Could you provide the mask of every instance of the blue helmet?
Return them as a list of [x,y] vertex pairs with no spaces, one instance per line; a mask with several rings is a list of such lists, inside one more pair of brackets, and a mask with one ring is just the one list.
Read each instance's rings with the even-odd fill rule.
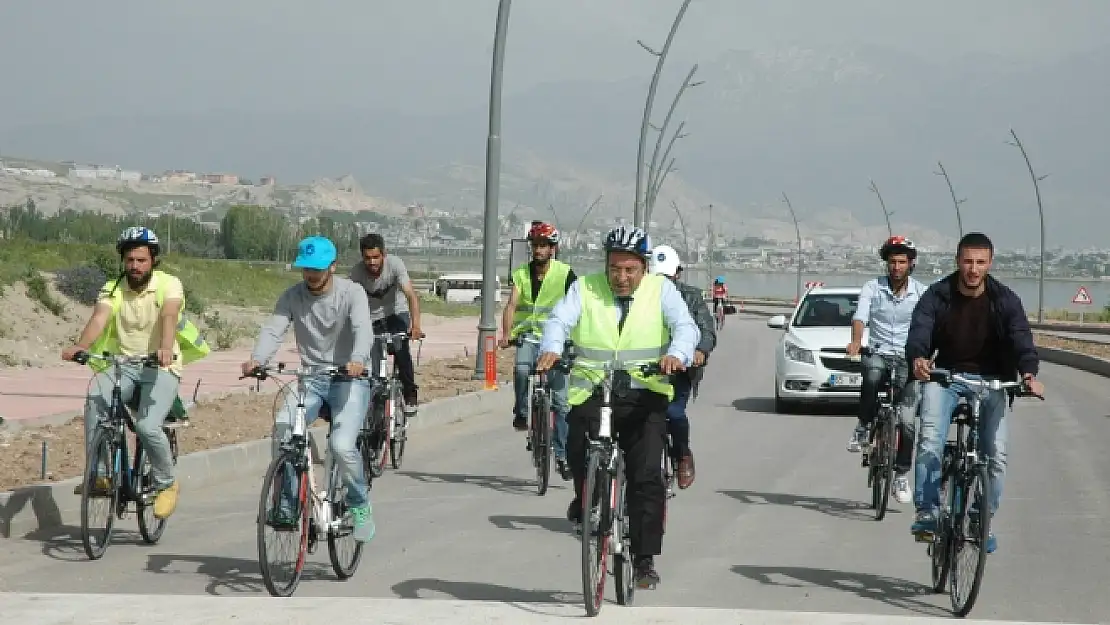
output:
[[717,276],[715,279],[715,283],[719,283],[722,284],[726,281],[725,280],[724,276]]

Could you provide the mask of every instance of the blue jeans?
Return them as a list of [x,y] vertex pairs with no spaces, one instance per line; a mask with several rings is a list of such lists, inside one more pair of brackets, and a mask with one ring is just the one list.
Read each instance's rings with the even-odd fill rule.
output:
[[[569,411],[569,405],[567,399],[567,375],[560,371],[550,370],[547,375],[552,398],[552,403],[555,414],[555,439],[553,443],[554,456],[558,459],[566,459],[566,444],[568,433],[567,415]],[[515,417],[529,417],[524,412],[528,403],[528,382],[538,357],[538,345],[527,341],[522,341],[521,345],[517,347],[515,355],[514,381],[515,401],[513,412]]]
[[692,390],[692,380],[685,372],[670,377],[674,393],[674,397],[666,409],[667,430],[671,440],[670,452],[673,458],[680,459],[687,454],[689,443],[689,423],[686,412],[688,403]]
[[[971,398],[976,392],[956,381],[947,387],[935,382],[928,382],[921,385],[921,414],[915,470],[915,482],[914,501],[917,509],[936,510],[939,506],[939,488],[942,456],[953,412],[960,396]],[[980,451],[988,455],[990,459],[988,470],[991,486],[991,515],[997,511],[1003,490],[1007,459],[1007,421],[1004,417],[1008,400],[1005,391],[989,391],[980,406]],[[964,373],[965,377],[974,379],[980,377]]]
[[[331,410],[331,425],[328,440],[328,452],[338,465],[347,487],[347,504],[353,508],[369,505],[368,486],[364,471],[362,459],[356,444],[368,406],[370,386],[369,380],[346,380],[333,382],[328,376],[317,376],[306,380],[305,412],[306,426],[310,425],[317,417],[325,398]],[[279,451],[279,442],[291,435],[293,417],[297,402],[296,388],[293,384],[285,394],[284,402],[278,413],[275,424],[273,451],[275,457]],[[295,510],[296,490],[295,475],[294,471],[286,471],[286,483],[283,492],[283,504],[292,504],[286,510]]]

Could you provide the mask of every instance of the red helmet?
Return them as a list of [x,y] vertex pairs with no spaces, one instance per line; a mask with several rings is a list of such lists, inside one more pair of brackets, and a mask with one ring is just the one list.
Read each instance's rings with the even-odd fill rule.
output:
[[531,228],[527,237],[528,241],[546,240],[552,245],[558,245],[560,240],[560,235],[558,230],[553,225],[543,222],[537,222]]
[[913,241],[902,235],[895,235],[885,241],[880,250],[880,257],[885,261],[892,253],[906,254],[911,263],[917,258],[917,252],[916,247]]

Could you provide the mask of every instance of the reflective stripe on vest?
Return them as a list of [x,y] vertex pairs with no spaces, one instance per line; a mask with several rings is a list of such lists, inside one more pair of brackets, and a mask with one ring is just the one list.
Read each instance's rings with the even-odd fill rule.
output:
[[571,335],[577,357],[568,381],[568,404],[580,405],[592,395],[603,376],[603,372],[590,369],[609,363],[615,367],[628,370],[629,375],[646,389],[666,396],[669,400],[673,399],[673,389],[667,376],[644,377],[639,371],[639,365],[657,361],[665,354],[670,342],[670,335],[662,313],[661,293],[665,278],[658,275],[645,276],[634,295],[622,332],[618,331],[616,301],[610,289],[606,273],[599,273],[580,278],[578,283],[582,312],[579,320]]
[[565,287],[570,268],[566,263],[555,259],[551,259],[538,294],[532,294],[532,283],[529,263],[524,263],[513,272],[513,282],[520,294],[514,315],[511,336],[515,338],[523,334],[532,334],[538,337],[542,336],[542,327],[553,310],[555,305],[565,294]]

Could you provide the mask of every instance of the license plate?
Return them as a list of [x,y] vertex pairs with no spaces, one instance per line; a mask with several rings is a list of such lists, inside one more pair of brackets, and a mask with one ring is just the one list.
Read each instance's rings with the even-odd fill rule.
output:
[[858,374],[832,374],[829,379],[829,385],[835,387],[862,387],[862,375]]

